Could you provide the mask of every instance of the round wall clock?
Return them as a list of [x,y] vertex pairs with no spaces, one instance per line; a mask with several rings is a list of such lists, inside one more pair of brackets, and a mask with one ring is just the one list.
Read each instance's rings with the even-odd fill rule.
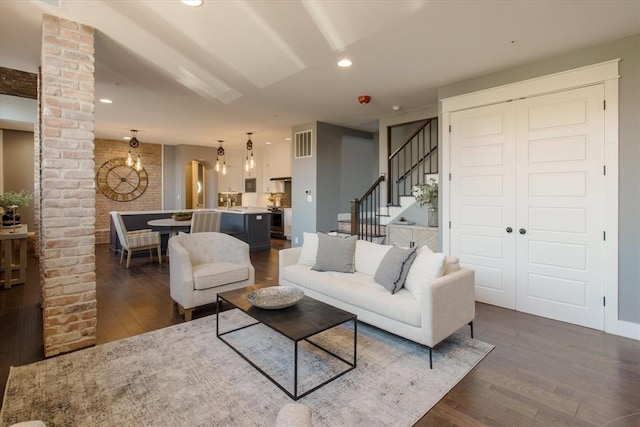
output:
[[127,159],[123,158],[112,158],[103,164],[98,170],[96,176],[98,188],[107,197],[115,201],[124,202],[133,200],[141,196],[146,190],[148,183],[148,174],[144,168],[137,170],[132,166],[127,165]]

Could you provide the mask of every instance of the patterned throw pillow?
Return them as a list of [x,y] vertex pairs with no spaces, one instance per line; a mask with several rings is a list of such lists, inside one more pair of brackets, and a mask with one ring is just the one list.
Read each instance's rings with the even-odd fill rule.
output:
[[416,255],[416,248],[404,249],[393,246],[386,254],[378,267],[374,276],[374,281],[386,288],[392,295],[401,289],[406,279],[407,275]]

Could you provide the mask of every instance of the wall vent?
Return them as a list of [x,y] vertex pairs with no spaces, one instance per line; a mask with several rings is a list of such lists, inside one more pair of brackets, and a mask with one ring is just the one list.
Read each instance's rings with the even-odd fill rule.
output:
[[294,158],[298,159],[303,158],[312,157],[312,130],[306,130],[308,131],[299,132],[295,133],[295,147]]

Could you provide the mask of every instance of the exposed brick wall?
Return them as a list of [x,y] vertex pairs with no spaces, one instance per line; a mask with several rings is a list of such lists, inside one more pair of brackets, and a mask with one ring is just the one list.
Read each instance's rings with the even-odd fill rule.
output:
[[[162,210],[162,145],[141,142],[139,148],[142,164],[148,175],[148,184],[145,192],[139,198],[125,202],[115,201],[107,197],[97,188],[95,193],[96,201],[96,244],[109,243],[109,211],[131,211]],[[113,158],[126,158],[127,154],[130,149],[128,141],[101,139],[95,139],[95,173],[106,162]]]
[[0,68],[0,94],[35,99],[37,98],[37,74],[1,67]]
[[40,130],[41,176],[40,180],[41,198],[40,222],[42,231],[40,251],[41,279],[43,298],[44,350],[47,357],[95,344],[96,326],[95,247],[94,110],[94,28],[48,15],[43,15],[42,27],[41,70],[41,121]]
[[35,233],[34,246],[34,255],[39,258],[40,254],[41,228],[40,220],[41,218],[41,150],[41,135],[40,131],[41,115],[41,109],[40,96],[41,92],[40,75],[38,73],[38,98],[37,103],[38,107],[38,111],[37,115],[38,119],[36,123],[34,123],[34,187],[33,198],[34,220],[34,230],[31,230]]

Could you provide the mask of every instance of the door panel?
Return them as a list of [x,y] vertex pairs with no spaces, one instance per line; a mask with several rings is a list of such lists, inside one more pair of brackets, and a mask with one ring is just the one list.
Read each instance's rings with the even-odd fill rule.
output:
[[460,258],[460,263],[476,271],[476,300],[593,328],[603,329],[604,311],[602,306],[604,245],[602,240],[604,187],[602,168],[604,161],[604,117],[602,106],[605,87],[599,85],[590,87],[451,113],[451,185],[450,234],[451,254]]
[[451,158],[451,222],[451,254],[460,258],[461,264],[475,270],[476,297],[478,301],[515,309],[515,234],[504,231],[507,226],[515,227],[515,148],[513,142],[515,138],[515,105],[503,104],[454,113],[451,116],[452,131]]
[[604,311],[602,306],[603,284],[603,209],[604,119],[602,104],[605,89],[600,85],[517,101],[517,156],[516,183],[517,227],[525,229],[527,234],[517,234],[516,310],[523,311],[598,329],[603,329]]

